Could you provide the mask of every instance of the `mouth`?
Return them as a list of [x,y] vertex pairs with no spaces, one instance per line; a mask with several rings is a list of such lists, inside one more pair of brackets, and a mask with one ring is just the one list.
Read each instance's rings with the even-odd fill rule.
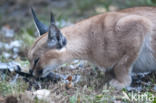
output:
[[44,71],[41,77],[44,78],[48,76],[51,72],[52,71],[46,71],[45,73]]
[[50,71],[43,75],[43,77],[36,77],[32,74],[30,73],[26,73],[21,71],[21,67],[19,66],[16,67],[19,69],[15,70],[15,72],[24,78],[30,78],[28,79],[33,78],[38,81],[43,81],[47,80],[45,81],[49,80],[47,81],[52,81],[56,82],[62,79],[62,77],[61,76]]
[[41,77],[44,78],[46,77],[51,73],[53,72],[51,71],[57,67],[57,65],[54,65],[52,66],[48,66],[44,69],[43,70]]
[[46,68],[44,69],[42,74],[41,77],[44,78],[48,76],[52,71],[51,68],[47,67],[49,68]]

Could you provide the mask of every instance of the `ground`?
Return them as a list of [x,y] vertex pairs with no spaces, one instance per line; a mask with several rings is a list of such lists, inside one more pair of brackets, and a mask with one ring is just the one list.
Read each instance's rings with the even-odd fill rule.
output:
[[[43,0],[13,0],[15,1],[7,0],[9,1],[2,0],[0,3],[0,67],[0,103],[18,103],[37,103],[133,103],[143,102],[150,103],[156,103],[156,79],[155,81],[156,75],[155,73],[139,74],[133,74],[133,82],[131,87],[118,91],[110,87],[106,82],[104,73],[99,71],[97,67],[91,64],[86,61],[82,61],[76,60],[69,64],[65,64],[61,67],[55,70],[55,73],[59,74],[63,79],[60,81],[55,81],[39,80],[37,81],[32,78],[26,78],[18,75],[14,72],[9,71],[4,69],[6,68],[13,69],[15,64],[19,64],[27,71],[29,67],[29,63],[27,59],[27,54],[28,50],[31,46],[35,39],[37,35],[35,27],[32,21],[32,17],[30,11],[30,7],[33,7],[37,13],[39,19],[48,25],[50,20],[50,12],[53,11],[55,15],[56,19],[56,24],[61,28],[65,26],[73,24],[76,22],[91,16],[108,11],[113,11],[118,9],[131,7],[139,5],[150,5],[155,6],[155,0],[116,0],[77,0]],[[41,95],[44,94],[44,96]]]

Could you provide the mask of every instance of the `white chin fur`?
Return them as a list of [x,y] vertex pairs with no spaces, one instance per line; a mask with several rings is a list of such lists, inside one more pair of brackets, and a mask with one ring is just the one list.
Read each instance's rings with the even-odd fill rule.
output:
[[43,78],[47,76],[47,75],[53,71],[53,69],[54,69],[58,66],[54,65],[52,66],[47,66],[47,67],[43,69],[43,72],[41,77],[43,77]]

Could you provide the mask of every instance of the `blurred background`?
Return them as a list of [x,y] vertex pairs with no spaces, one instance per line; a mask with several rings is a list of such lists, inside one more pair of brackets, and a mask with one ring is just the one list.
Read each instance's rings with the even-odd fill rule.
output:
[[[30,9],[32,6],[35,11],[38,17],[45,24],[49,25],[50,17],[50,12],[54,13],[56,21],[56,25],[60,28],[67,26],[86,18],[102,13],[109,11],[114,11],[119,10],[124,8],[128,8],[138,6],[156,6],[156,0],[0,0],[0,103],[3,98],[11,94],[24,93],[27,91],[39,89],[44,88],[46,84],[42,83],[44,86],[40,86],[38,82],[27,82],[30,80],[23,81],[22,77],[17,77],[17,74],[11,73],[2,70],[7,68],[12,69],[16,64],[20,64],[22,68],[26,68],[28,71],[29,65],[29,61],[28,63],[27,57],[28,49],[30,48],[36,37],[37,33],[32,17]],[[47,85],[46,89],[50,89],[57,92],[57,93],[52,94],[52,96],[56,95],[56,101],[60,103],[65,100],[68,102],[71,101],[70,103],[81,103],[76,101],[80,100],[78,94],[82,94],[80,101],[86,100],[86,103],[93,103],[98,100],[101,100],[106,97],[113,101],[112,95],[118,95],[122,93],[114,93],[113,89],[108,90],[107,88],[103,89],[104,93],[100,94],[94,87],[98,88],[97,84],[101,86],[99,81],[104,79],[103,78],[100,73],[95,74],[95,69],[92,65],[85,62],[78,61],[74,61],[72,65],[66,65],[58,71],[61,74],[74,76],[75,75],[80,75],[89,78],[85,79],[83,77],[84,85],[79,85],[69,91],[63,88],[58,84],[54,84],[52,83]],[[155,74],[151,75],[143,79],[144,75],[138,76],[141,80],[136,88],[133,88],[134,91],[142,91],[148,94],[148,95],[152,93],[156,93],[156,85],[155,80],[156,76]],[[26,100],[18,103],[28,103],[27,98]],[[48,102],[36,102],[29,102],[32,103],[50,103]],[[110,102],[113,103],[129,103],[127,102]],[[126,93],[130,91],[124,90],[122,91]],[[89,100],[93,100],[94,102],[90,102]],[[57,94],[61,95],[59,98]],[[37,89],[35,86],[32,85],[37,85]],[[83,69],[81,68],[85,68],[85,72]],[[88,87],[83,86],[87,85]],[[95,102],[98,103],[102,103],[100,102]]]
[[[69,25],[88,17],[101,13],[108,11],[113,11],[118,10],[123,8],[127,8],[137,6],[155,6],[156,2],[156,0],[1,0],[0,3],[0,55],[0,61],[7,61],[11,58],[12,59],[17,59],[19,54],[20,55],[20,59],[24,59],[27,54],[27,50],[33,42],[35,37],[35,33],[36,31],[31,14],[30,10],[30,6],[34,8],[40,20],[44,22],[45,24],[49,25],[50,17],[50,12],[53,11],[56,19],[57,21],[57,25],[61,28],[67,25]],[[17,41],[12,41],[15,40]]]

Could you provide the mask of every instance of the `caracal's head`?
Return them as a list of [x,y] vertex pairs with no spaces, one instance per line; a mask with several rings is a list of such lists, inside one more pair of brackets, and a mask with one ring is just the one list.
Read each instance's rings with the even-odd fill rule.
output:
[[62,64],[61,59],[61,52],[60,54],[61,49],[65,47],[66,45],[66,39],[58,28],[55,24],[55,22],[53,14],[51,12],[51,19],[50,26],[47,26],[40,22],[36,16],[36,15],[33,9],[31,9],[33,17],[36,27],[39,32],[40,35],[39,36],[36,40],[33,45],[30,49],[28,53],[28,57],[30,64],[30,73],[31,73],[35,76],[40,77],[44,77],[48,75],[51,71],[51,70],[55,68],[59,65]]

